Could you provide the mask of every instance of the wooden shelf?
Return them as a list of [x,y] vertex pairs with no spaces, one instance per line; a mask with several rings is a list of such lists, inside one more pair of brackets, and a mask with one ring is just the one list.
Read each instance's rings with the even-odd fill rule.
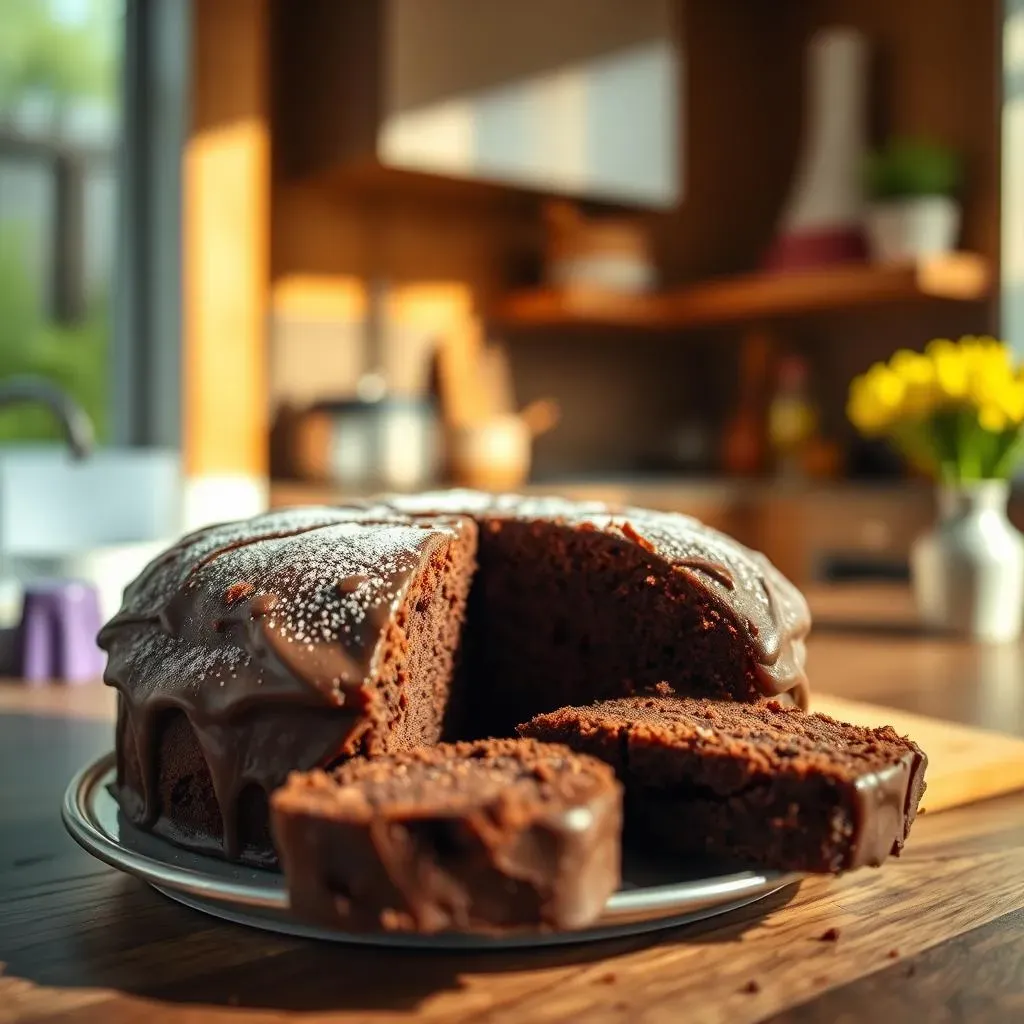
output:
[[651,295],[619,296],[596,292],[574,292],[543,289],[510,294],[492,310],[492,320],[502,325],[528,327],[624,327],[667,330],[789,318],[816,312],[899,304],[924,300],[978,301],[989,296],[992,276],[987,260],[975,253],[956,253],[908,265],[855,265],[803,271],[753,274],[717,279]]

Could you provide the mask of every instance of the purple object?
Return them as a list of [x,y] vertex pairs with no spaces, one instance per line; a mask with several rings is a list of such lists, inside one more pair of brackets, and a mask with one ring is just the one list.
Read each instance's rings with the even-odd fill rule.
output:
[[87,583],[70,580],[56,581],[35,581],[26,585],[20,631],[20,674],[26,681],[35,682],[54,680],[74,683],[95,680],[103,673],[104,655],[95,642],[101,623],[98,591]]

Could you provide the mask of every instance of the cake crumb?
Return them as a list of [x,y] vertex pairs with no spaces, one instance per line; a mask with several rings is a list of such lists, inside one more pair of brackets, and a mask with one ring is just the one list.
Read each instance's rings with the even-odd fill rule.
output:
[[838,927],[832,926],[819,936],[819,941],[826,942],[837,942],[840,937],[840,930]]
[[607,984],[612,984],[616,982],[617,976],[615,972],[610,971],[601,975],[596,979],[598,983]]
[[761,992],[761,984],[755,979],[751,979],[745,983],[742,989],[743,992],[750,994],[755,994]]
[[922,806],[918,808],[917,813],[919,815],[923,815],[927,813],[927,808],[923,806]]
[[887,957],[894,960],[899,958],[899,950],[895,948],[891,948],[887,953]]
[[675,695],[675,691],[668,682],[664,681],[656,683],[653,689],[659,696],[666,697],[670,697]]

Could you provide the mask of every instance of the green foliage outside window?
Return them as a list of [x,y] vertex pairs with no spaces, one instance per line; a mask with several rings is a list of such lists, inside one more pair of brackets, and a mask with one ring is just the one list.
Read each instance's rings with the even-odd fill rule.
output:
[[[81,100],[112,109],[117,101],[123,7],[121,0],[0,0],[0,122],[15,116],[19,103],[26,99],[42,100],[57,117]],[[106,294],[94,296],[84,318],[73,324],[52,323],[45,318],[38,284],[28,272],[29,232],[20,209],[7,209],[0,212],[0,379],[15,374],[44,375],[79,401],[94,420],[99,438],[105,435],[108,422],[110,316]],[[0,443],[56,439],[61,435],[48,410],[25,405],[0,409]]]
[[[85,318],[75,325],[63,325],[47,322],[39,312],[42,307],[24,268],[19,232],[9,227],[0,231],[0,379],[15,374],[37,374],[47,377],[80,402],[92,418],[100,439],[106,435],[108,412],[109,365],[108,360],[110,325],[105,298],[95,302]],[[62,434],[47,410],[24,405],[0,409],[0,442],[58,439]]]
[[58,103],[73,98],[114,99],[117,82],[117,44],[121,4],[116,0],[0,0],[0,109],[8,107],[26,92],[37,91],[51,95]]

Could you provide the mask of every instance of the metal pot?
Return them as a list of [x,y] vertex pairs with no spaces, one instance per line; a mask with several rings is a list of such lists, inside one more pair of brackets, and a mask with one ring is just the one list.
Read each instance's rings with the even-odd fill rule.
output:
[[441,445],[439,421],[434,403],[428,398],[396,396],[391,395],[375,400],[354,399],[319,403],[300,415],[295,430],[293,457],[294,466],[302,477],[328,482],[352,490],[386,489],[407,490],[425,487],[435,482],[440,469]]

